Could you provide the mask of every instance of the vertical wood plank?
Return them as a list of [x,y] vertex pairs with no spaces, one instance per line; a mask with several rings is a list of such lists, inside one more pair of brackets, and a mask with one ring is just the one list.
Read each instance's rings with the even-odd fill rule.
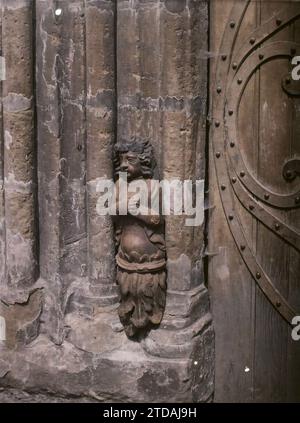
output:
[[[281,87],[281,79],[288,70],[289,65],[286,60],[277,60],[265,65],[260,69],[260,99],[259,112],[260,120],[258,170],[258,178],[270,189],[276,192],[286,192],[289,188],[283,178],[281,171],[285,158],[289,157],[290,149],[291,130],[289,117],[291,112],[286,96]],[[268,301],[257,287],[256,301],[255,376],[255,400],[277,402],[286,400],[286,383],[279,383],[286,380],[287,358],[287,334],[288,328],[286,323]],[[257,231],[257,258],[273,282],[278,288],[284,297],[288,297],[288,246],[269,230],[259,223]],[[270,15],[285,7],[289,7],[288,3],[280,2],[261,2],[261,22],[266,21]],[[277,34],[272,40],[289,40],[289,30],[286,29]],[[278,214],[282,219],[286,220],[286,212]]]
[[[287,370],[287,402],[300,402],[300,341],[294,341],[291,336],[291,329],[288,330],[288,355],[287,359],[288,363]],[[300,276],[300,265],[299,252],[292,248],[289,249],[289,287],[288,300],[296,310],[300,310]],[[291,100],[292,106],[292,111],[290,120],[290,124],[293,130],[291,141],[291,156],[296,155],[294,156],[300,157],[300,103],[300,99],[296,97]],[[300,228],[300,213],[298,209],[291,212],[289,216],[289,223],[295,227]],[[291,27],[291,31],[293,40],[300,44],[300,22],[298,19]],[[299,55],[298,50],[295,54]],[[299,177],[297,182],[299,183]]]
[[[219,193],[219,189],[214,166],[214,155],[210,147],[210,160],[209,191],[210,203],[213,207],[210,213],[209,224],[209,241],[208,250],[212,255],[209,259],[209,272],[208,281],[212,304],[212,310],[216,337],[215,402],[251,402],[253,393],[252,367],[253,361],[253,328],[252,324],[253,314],[252,293],[253,287],[251,278],[237,250],[226,221]],[[230,19],[231,12],[235,2],[230,1],[222,2],[215,0],[210,3],[210,50],[211,54],[210,73],[211,113],[213,113],[214,94],[216,90],[216,61],[218,55],[225,54],[229,57],[232,51],[220,51],[220,45],[225,27]],[[255,11],[252,10],[242,30],[246,32],[253,26],[255,21]],[[250,223],[250,234],[252,231],[252,218],[243,218]],[[242,104],[241,111],[241,119],[246,114]],[[218,81],[221,85],[225,81]],[[210,139],[210,146],[214,140]]]
[[[258,151],[259,119],[259,114],[258,110],[259,106],[259,73],[257,72],[248,83],[242,98],[239,110],[238,126],[239,136],[238,142],[245,161],[256,177],[257,175]],[[246,348],[248,348],[247,361],[244,368],[244,376],[245,383],[244,387],[245,391],[243,401],[251,402],[254,398],[255,392],[254,380],[255,358],[254,344],[255,332],[256,284],[248,270],[244,268],[243,274],[242,278],[248,286],[247,290],[249,296],[248,301],[244,298],[250,311],[249,319],[248,332],[243,335],[249,339],[246,343]],[[240,45],[248,42],[249,34],[255,30],[260,24],[260,2],[256,1],[250,3],[244,16],[239,32],[237,43]],[[237,200],[236,207],[238,211],[244,231],[253,250],[256,251],[256,246],[257,222],[243,207]],[[248,372],[245,371],[248,367]]]
[[[236,260],[236,248],[226,228],[226,222],[221,226],[223,212],[219,210],[220,205],[215,176],[213,168],[210,172],[210,185],[216,188],[211,197],[216,205],[209,224],[210,252],[218,254],[211,259],[209,270],[209,284],[211,288],[216,334],[216,401],[241,401],[278,402],[290,400],[299,401],[299,346],[291,340],[289,327],[255,284],[245,267],[244,263]],[[293,191],[298,184],[298,180],[289,184],[282,178],[282,168],[285,160],[299,154],[299,144],[295,140],[299,131],[298,119],[294,117],[297,103],[285,94],[281,87],[282,79],[290,67],[286,59],[280,58],[262,66],[249,81],[239,108],[239,143],[245,160],[249,169],[268,189],[284,194]],[[259,262],[281,293],[295,308],[299,309],[298,295],[299,291],[299,253],[280,239],[270,230],[258,223],[239,207],[238,211],[245,231]],[[281,10],[288,10],[292,3],[288,1],[276,2],[265,0],[258,2],[251,2],[239,30],[238,43],[248,43],[251,31]],[[220,38],[219,29],[230,16],[224,16],[224,3],[214,2],[212,6],[211,21],[211,43]],[[297,32],[293,23],[271,37],[266,43],[283,40],[294,40]],[[273,209],[269,211],[294,227],[299,226],[298,211],[286,212]],[[247,375],[242,373],[241,363],[246,359],[250,363]],[[215,86],[212,79],[212,100],[213,102]],[[210,69],[212,78],[215,72],[214,63]],[[231,297],[238,301],[238,305],[230,302]],[[248,327],[239,321],[244,319],[248,322]],[[218,250],[219,246],[226,247],[221,249],[222,257]],[[241,279],[237,282],[235,278],[237,274]],[[229,345],[234,349],[229,353]],[[230,280],[233,269],[235,274]],[[238,339],[238,348],[234,344]],[[211,156],[211,164],[215,159]]]

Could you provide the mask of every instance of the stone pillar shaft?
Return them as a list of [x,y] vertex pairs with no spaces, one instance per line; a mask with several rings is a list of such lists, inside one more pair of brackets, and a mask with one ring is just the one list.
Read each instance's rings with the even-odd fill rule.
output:
[[3,150],[4,166],[2,166],[2,173],[4,177],[4,206],[1,211],[5,213],[5,222],[2,226],[2,233],[5,238],[6,247],[4,276],[6,281],[7,291],[6,297],[8,302],[16,300],[20,301],[25,300],[29,289],[36,281],[38,274],[37,251],[36,187],[36,171],[35,166],[36,156],[35,133],[34,123],[35,119],[34,76],[33,21],[34,17],[33,2],[24,0],[4,1],[2,5],[2,54],[5,59],[6,78],[2,85],[3,127],[4,141]]
[[112,148],[115,138],[115,13],[115,1],[87,0],[86,5],[86,80],[87,92],[86,115],[87,140],[86,147],[87,173],[87,215],[88,263],[88,273],[91,295],[97,298],[99,304],[105,305],[117,302],[115,276],[113,225],[110,216],[98,216],[96,209],[97,200],[100,194],[97,190],[97,183],[102,179],[112,179],[113,175],[112,154]]

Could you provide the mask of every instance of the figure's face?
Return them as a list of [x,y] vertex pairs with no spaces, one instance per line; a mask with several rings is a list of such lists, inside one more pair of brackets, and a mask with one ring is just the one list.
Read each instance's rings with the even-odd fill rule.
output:
[[124,153],[120,153],[120,171],[123,172],[127,172],[127,176],[128,180],[132,180],[142,176],[142,173],[141,164],[137,154],[129,151],[129,152]]

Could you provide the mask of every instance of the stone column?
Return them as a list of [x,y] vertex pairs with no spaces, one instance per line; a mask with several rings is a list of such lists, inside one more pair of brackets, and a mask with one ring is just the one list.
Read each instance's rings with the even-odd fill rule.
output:
[[[118,136],[127,138],[136,135],[142,138],[150,138],[154,146],[161,179],[199,180],[205,177],[206,120],[207,108],[207,60],[208,40],[208,5],[207,1],[177,0],[130,1],[122,0],[118,3],[117,43],[118,119]],[[183,360],[184,365],[177,365],[188,377],[193,398],[198,401],[206,401],[211,397],[213,384],[213,335],[208,294],[204,281],[202,258],[204,246],[204,223],[197,227],[189,227],[185,225],[186,216],[166,216],[166,239],[168,262],[168,281],[167,302],[164,318],[159,329],[151,332],[141,344],[145,351],[161,360],[165,358],[165,367],[173,368],[167,359],[176,359]],[[187,388],[182,380],[179,390]]]
[[[1,154],[0,163],[0,275],[1,273],[0,281],[1,291],[6,285],[6,272],[5,268],[6,266],[5,237],[5,223],[4,188],[4,159],[3,154]],[[3,98],[3,80],[5,77],[5,62],[3,57],[2,48],[2,37],[3,15],[4,9],[3,0],[1,0],[0,5],[0,49],[1,53],[0,74],[0,91],[1,99]],[[3,108],[1,100],[0,108],[0,149],[2,153],[4,150],[3,122]]]
[[59,57],[58,53],[59,45],[59,25],[55,18],[55,12],[56,6],[54,1],[36,1],[36,65],[37,115],[38,161],[39,213],[40,249],[40,272],[45,285],[45,299],[44,314],[45,330],[55,342],[59,343],[62,337],[63,327],[61,320],[62,315],[60,303],[61,294],[60,265],[60,224],[59,220],[60,210],[59,198],[60,186],[61,159],[60,130],[60,90],[57,83],[57,76]]
[[85,1],[50,1],[36,0],[36,52],[37,74],[36,82],[37,94],[39,199],[40,241],[40,264],[45,296],[45,301],[42,330],[46,331],[55,342],[59,344],[63,341],[65,334],[64,316],[68,311],[73,296],[86,283],[87,253],[86,228],[86,161],[85,152],[86,132],[85,113],[86,93],[85,70]]
[[[34,17],[33,2],[26,0],[2,1],[2,54],[5,59],[6,77],[2,84],[2,97],[3,117],[2,124],[4,137],[3,144],[3,152],[4,164],[0,165],[3,181],[4,195],[1,204],[2,247],[5,239],[5,263],[2,262],[1,278],[5,278],[6,292],[3,286],[2,298],[9,302],[19,302],[26,301],[31,288],[38,276],[37,243],[36,194],[36,150],[34,120],[35,122],[34,111],[35,103],[34,92],[33,21]],[[3,261],[4,253],[2,249],[2,259]]]
[[37,45],[36,49],[38,112],[40,236],[41,275],[44,281],[46,300],[44,315],[46,330],[57,343],[61,343],[65,335],[64,316],[75,309],[89,315],[94,313],[95,307],[115,303],[117,299],[114,275],[114,247],[112,223],[108,217],[97,216],[96,211],[98,179],[112,177],[111,151],[114,138],[114,92],[115,78],[114,71],[115,55],[114,44],[115,2],[96,0],[49,1],[37,0]]
[[115,106],[115,13],[116,7],[114,1],[86,0],[86,77],[87,93],[86,116],[87,139],[86,148],[87,172],[87,210],[88,272],[90,296],[90,302],[100,305],[108,305],[117,302],[117,287],[115,281],[115,260],[113,226],[110,216],[98,216],[96,209],[96,204],[100,194],[97,190],[97,183],[102,179],[113,179],[112,148],[115,138],[115,125],[116,121]]
[[[84,76],[83,74],[85,97],[79,118],[84,119],[84,141],[78,144],[77,149],[84,152],[82,160],[85,171],[86,195],[85,200],[86,226],[82,233],[86,240],[86,257],[82,267],[82,275],[85,279],[79,278],[73,285],[71,306],[68,311],[79,311],[86,315],[92,316],[103,307],[113,305],[118,302],[117,287],[115,281],[115,261],[113,224],[110,216],[99,216],[96,209],[97,201],[101,194],[97,190],[97,184],[102,179],[112,179],[113,175],[112,154],[112,147],[115,135],[115,1],[84,0],[84,65]],[[66,216],[70,216],[66,209]],[[76,235],[76,229],[72,232]]]

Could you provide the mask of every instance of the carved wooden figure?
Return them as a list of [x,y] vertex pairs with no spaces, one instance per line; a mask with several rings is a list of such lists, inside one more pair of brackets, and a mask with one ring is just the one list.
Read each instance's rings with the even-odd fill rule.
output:
[[[152,147],[149,141],[134,138],[129,141],[122,141],[115,146],[115,155],[114,160],[117,183],[116,182],[117,215],[116,219],[117,263],[117,282],[120,288],[120,305],[118,309],[119,316],[128,338],[143,336],[153,327],[161,322],[164,313],[166,294],[166,256],[164,234],[164,224],[163,217],[159,214],[154,215],[149,207],[145,213],[141,207],[139,214],[134,213],[130,200],[134,198],[129,188],[138,180],[144,180],[148,189],[148,205],[150,204],[151,190],[153,196],[153,186],[151,182],[156,166]],[[119,173],[127,174],[126,191],[127,189],[127,199],[121,196]],[[123,205],[125,200],[128,212],[125,216],[118,213]]]

